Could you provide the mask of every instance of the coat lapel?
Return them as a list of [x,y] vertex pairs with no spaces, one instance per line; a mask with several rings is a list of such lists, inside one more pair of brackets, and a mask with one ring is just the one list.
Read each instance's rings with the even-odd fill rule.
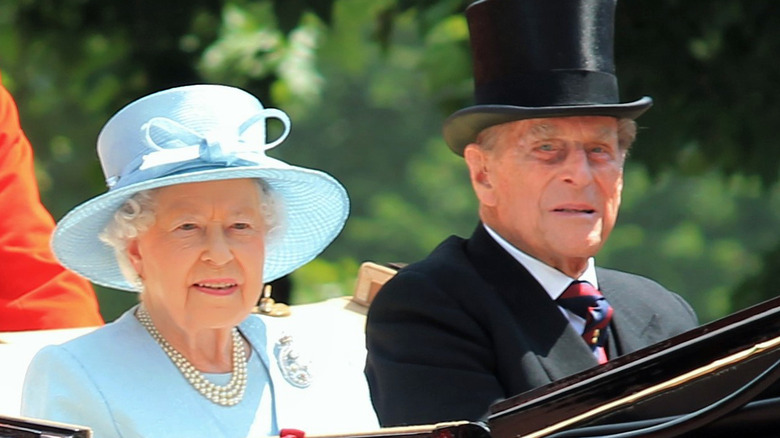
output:
[[527,270],[493,240],[480,223],[468,243],[467,250],[470,259],[480,274],[492,287],[494,292],[502,296],[512,313],[519,332],[536,357],[538,365],[537,370],[523,370],[526,372],[543,374],[550,382],[598,365],[597,360],[569,323],[543,288]]
[[[280,374],[274,370],[275,362],[269,357],[268,352],[273,351],[272,347],[274,343],[274,333],[269,331],[266,326],[260,318],[251,315],[240,324],[239,329],[252,346],[252,354],[257,354],[261,362],[269,377],[269,383],[273,397],[272,408],[272,417],[274,422],[273,429],[279,429],[279,412],[286,412],[289,410],[281,406],[277,394],[280,383]],[[250,428],[250,432],[256,429],[263,430],[268,430],[267,425],[260,424],[254,425]],[[257,422],[261,418],[256,418]]]
[[287,345],[295,351],[301,353],[300,364],[310,364],[311,357],[301,350],[296,331],[290,324],[290,320],[286,318],[262,317],[252,316],[242,323],[242,328],[248,322],[256,326],[261,326],[262,330],[253,329],[246,332],[262,332],[265,336],[256,345],[264,345],[264,351],[255,350],[259,355],[267,369],[272,390],[275,425],[277,429],[290,428],[305,430],[315,430],[323,425],[322,413],[332,412],[322,405],[329,401],[322,398],[324,394],[313,389],[318,383],[315,376],[311,387],[296,385],[289,375],[285,376],[282,369],[289,366],[283,364],[283,346]]
[[[288,335],[283,326],[283,321],[276,321],[272,319],[251,316],[242,323],[241,327],[248,329],[242,332],[253,337],[249,340],[258,347],[254,350],[259,356],[268,373],[273,396],[273,408],[276,428],[305,428],[306,424],[302,424],[301,412],[305,405],[302,401],[304,389],[293,387],[283,376],[277,356],[282,338]],[[263,336],[251,336],[261,332]]]
[[634,299],[631,291],[624,286],[616,284],[605,270],[597,269],[599,288],[615,311],[611,323],[611,332],[620,336],[610,336],[609,347],[609,353],[611,358],[627,354],[647,346],[647,339],[664,338],[663,329],[659,323],[659,315],[645,302]]

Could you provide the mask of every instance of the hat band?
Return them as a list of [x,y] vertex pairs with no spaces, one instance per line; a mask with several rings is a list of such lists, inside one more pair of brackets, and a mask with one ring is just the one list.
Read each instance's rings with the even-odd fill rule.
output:
[[110,191],[143,181],[206,168],[257,166],[267,159],[265,149],[272,147],[282,141],[289,131],[285,131],[281,137],[271,144],[265,144],[264,131],[248,129],[265,118],[261,113],[250,118],[240,126],[237,133],[223,132],[210,135],[203,135],[171,119],[159,117],[152,119],[141,127],[145,132],[143,137],[149,152],[137,157],[126,165],[118,177],[107,179]]
[[617,78],[613,74],[595,71],[575,70],[564,71],[524,72],[505,79],[481,82],[475,89],[475,102],[480,105],[491,104],[511,105],[525,107],[540,107],[557,106],[614,104],[619,102]]

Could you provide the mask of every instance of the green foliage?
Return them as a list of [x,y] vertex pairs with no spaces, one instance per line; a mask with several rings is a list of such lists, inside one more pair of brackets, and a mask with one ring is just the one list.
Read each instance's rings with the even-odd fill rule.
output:
[[774,292],[767,288],[750,290],[740,284],[749,278],[762,272],[763,264],[760,254],[770,251],[780,243],[780,238],[773,224],[780,223],[780,209],[767,207],[778,201],[776,192],[771,197],[761,192],[758,177],[748,178],[736,175],[726,178],[715,172],[693,177],[667,172],[654,181],[643,167],[632,163],[628,167],[624,192],[624,200],[618,224],[606,246],[598,256],[599,264],[646,275],[659,281],[667,287],[683,295],[696,309],[702,321],[708,321],[772,296],[762,295],[761,291]]
[[654,172],[670,168],[693,175],[715,169],[726,174],[741,173],[758,175],[766,186],[778,178],[778,156],[773,126],[780,116],[780,110],[776,104],[780,95],[776,85],[780,67],[775,59],[780,49],[780,3],[771,0],[741,1],[726,0],[702,1],[667,1],[634,0],[619,3],[615,46],[617,67],[624,96],[630,100],[645,94],[655,97],[656,107],[640,120],[648,128],[643,134],[642,144],[653,146],[636,151],[635,158],[644,163]]
[[[476,206],[462,159],[449,152],[440,136],[441,123],[451,112],[471,104],[471,70],[464,0],[413,1],[409,0],[194,0],[111,2],[77,0],[25,0],[0,3],[0,67],[4,83],[19,101],[23,125],[34,146],[44,202],[56,217],[105,189],[94,147],[98,130],[112,113],[132,99],[159,89],[194,82],[220,82],[242,87],[257,95],[268,106],[284,108],[294,121],[290,139],[270,154],[301,165],[327,170],[346,186],[352,199],[351,217],[339,239],[316,260],[293,274],[295,302],[307,302],[352,292],[358,266],[363,260],[409,262],[420,259],[449,234],[468,235],[477,223]],[[641,131],[627,171],[620,221],[597,263],[649,276],[686,297],[706,321],[777,294],[770,278],[780,265],[780,188],[777,184],[779,155],[773,126],[779,119],[776,54],[780,44],[780,3],[770,0],[690,0],[630,0],[618,4],[615,51],[623,101],[653,95],[657,106],[640,119]],[[109,321],[134,302],[135,295],[98,288],[101,305]]]
[[101,313],[105,321],[112,321],[120,316],[126,310],[139,302],[139,296],[136,292],[120,291],[99,286],[95,286],[95,289],[99,304]]
[[353,258],[345,258],[332,261],[321,259],[314,260],[297,271],[294,276],[294,292],[291,300],[293,304],[298,304],[315,302],[352,293],[355,286],[358,264]]

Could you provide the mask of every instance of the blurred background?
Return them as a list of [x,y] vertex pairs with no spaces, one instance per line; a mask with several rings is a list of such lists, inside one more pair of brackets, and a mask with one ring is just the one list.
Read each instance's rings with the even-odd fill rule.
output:
[[[294,121],[291,137],[269,154],[295,163],[328,171],[345,185],[352,199],[351,216],[343,233],[321,257],[291,275],[291,302],[304,303],[352,293],[360,262],[409,262],[422,258],[449,234],[469,235],[477,223],[476,206],[463,161],[448,150],[439,133],[443,119],[473,101],[467,25],[462,12],[469,1],[343,0],[16,0],[0,2],[0,70],[3,82],[18,101],[23,127],[33,145],[43,201],[57,220],[79,203],[106,191],[94,144],[101,125],[119,108],[142,95],[174,86],[204,82],[239,86],[258,96],[265,105],[284,109]],[[599,265],[647,275],[689,299],[704,323],[778,294],[772,276],[780,270],[780,133],[780,2],[773,0],[622,0],[617,7],[615,54],[623,102],[652,95],[656,105],[639,120],[640,133],[627,166],[623,205],[617,227],[596,261]],[[110,321],[135,302],[136,294],[98,288],[102,311]]]

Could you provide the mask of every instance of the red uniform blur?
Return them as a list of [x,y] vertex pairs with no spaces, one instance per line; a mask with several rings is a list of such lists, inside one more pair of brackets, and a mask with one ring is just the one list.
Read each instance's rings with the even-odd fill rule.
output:
[[16,104],[7,90],[0,83],[0,331],[11,331],[93,326],[103,324],[94,290],[89,282],[66,270],[57,262],[50,249],[50,236],[54,226],[53,218],[41,203],[37,182],[34,175],[32,147],[21,129]]

